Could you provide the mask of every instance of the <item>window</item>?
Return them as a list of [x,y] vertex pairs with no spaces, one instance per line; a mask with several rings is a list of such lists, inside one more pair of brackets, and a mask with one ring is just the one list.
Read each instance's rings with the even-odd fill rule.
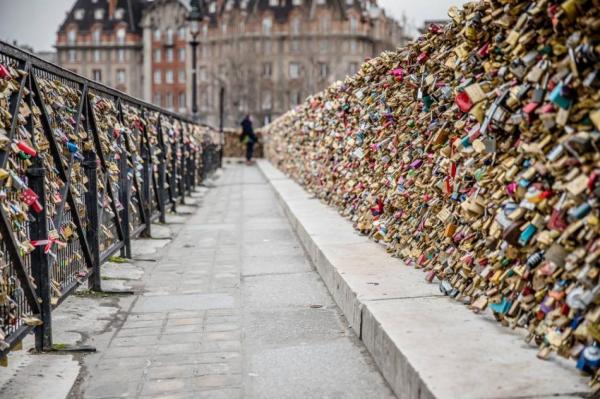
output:
[[70,49],[72,50],[68,50],[68,61],[71,62],[76,62],[77,60],[77,54],[76,50]]
[[157,27],[154,31],[154,35],[153,33],[154,39],[156,41],[160,41],[161,39],[161,30],[158,28]]
[[322,53],[327,52],[329,46],[327,45],[329,44],[327,40],[325,39],[323,39],[319,41],[320,50]]
[[161,84],[162,81],[161,76],[161,71],[159,70],[155,71],[154,72],[154,83],[157,84]]
[[93,61],[96,62],[100,62],[101,60],[101,51],[96,49],[93,53]]
[[92,78],[93,80],[98,82],[102,82],[102,71],[99,69],[93,69],[92,74]]
[[178,38],[181,40],[185,40],[186,38],[186,30],[185,26],[180,26],[178,30]]
[[329,75],[329,71],[328,64],[326,63],[319,63],[319,74],[322,79],[326,79]]
[[173,44],[174,35],[173,34],[173,30],[170,28],[168,28],[166,32],[166,40],[168,44]]
[[351,33],[356,33],[358,28],[358,22],[357,17],[353,15],[353,16],[350,17],[350,29]]
[[92,40],[94,44],[100,44],[101,40],[101,30],[97,29],[98,30],[94,30],[92,34]]
[[263,93],[262,108],[264,110],[270,110],[272,107],[272,96],[271,92],[265,92]]
[[180,92],[179,95],[178,101],[178,105],[180,109],[185,109],[186,105],[186,96],[185,92]]
[[330,20],[329,16],[325,15],[327,16],[322,16],[319,22],[320,22],[320,28],[321,32],[327,32],[329,31],[331,27]]
[[301,24],[300,18],[297,17],[293,19],[291,25],[291,31],[293,35],[297,35],[300,34],[300,22]]
[[184,69],[180,69],[178,73],[178,82],[181,83],[185,83],[186,79],[186,71]]
[[356,54],[358,49],[357,42],[358,41],[352,40],[350,43],[350,50],[352,54]]
[[77,31],[73,29],[71,30],[69,30],[67,34],[67,39],[69,44],[74,44],[76,43],[77,35]]
[[117,84],[122,84],[126,83],[126,71],[123,69],[118,69],[116,73],[116,80]]
[[349,74],[355,74],[358,70],[358,64],[354,62],[353,62],[349,64],[349,71],[348,69]]
[[117,8],[114,15],[116,20],[122,20],[124,16],[125,10],[122,8]]
[[156,105],[161,106],[161,94],[159,93],[155,93],[153,97],[153,103]]
[[297,53],[301,51],[301,41],[299,40],[292,40],[291,43],[291,51],[295,53]]
[[104,9],[99,8],[94,11],[94,18],[97,20],[102,20],[104,16]]
[[83,19],[85,15],[85,9],[78,9],[74,11],[74,16],[76,20],[83,20]]
[[299,78],[300,76],[300,64],[298,63],[290,63],[289,68],[289,77],[293,79]]
[[116,33],[117,43],[120,44],[124,44],[126,36],[126,32],[124,28],[119,28]]
[[167,93],[165,97],[165,107],[167,107],[169,109],[173,109],[173,94],[171,93]]
[[272,25],[272,20],[269,18],[264,18],[262,22],[262,26],[263,34],[268,35],[272,34],[271,33]]
[[171,70],[167,70],[165,74],[165,79],[166,83],[170,84],[174,83],[174,78],[173,71]]
[[272,63],[263,63],[262,73],[263,77],[270,78],[272,75]]
[[159,49],[155,49],[154,52],[154,62],[160,62],[161,60],[161,50]]
[[290,103],[291,107],[295,107],[301,103],[302,101],[301,91],[292,91],[290,95]]
[[186,50],[185,48],[181,48],[178,50],[179,56],[179,58],[178,56],[180,62],[184,62],[186,58]]
[[207,68],[203,66],[201,66],[198,70],[199,80],[202,81],[207,81]]
[[263,50],[265,54],[271,54],[272,52],[272,42],[269,40],[268,40],[263,43],[264,48]]
[[117,52],[117,61],[120,62],[124,62],[126,59],[126,54],[124,49],[118,49]]
[[174,58],[174,52],[172,48],[168,48],[166,51],[166,58],[167,62],[173,62]]
[[301,6],[302,4],[302,0],[292,0],[292,5],[297,6]]
[[221,26],[222,30],[222,34],[224,35],[227,34],[228,26],[226,22],[223,22]]
[[278,5],[279,1],[277,0],[269,0],[269,5],[272,6],[278,6],[279,4]]

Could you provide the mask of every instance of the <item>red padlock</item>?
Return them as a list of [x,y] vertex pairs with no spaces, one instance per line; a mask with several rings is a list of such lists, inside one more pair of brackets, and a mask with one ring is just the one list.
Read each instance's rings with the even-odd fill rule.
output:
[[10,72],[8,69],[5,65],[0,64],[0,79],[4,79],[12,77],[11,76]]
[[29,206],[37,213],[40,213],[43,209],[40,202],[39,203],[39,198],[37,194],[30,188],[28,188],[23,191],[22,196],[23,201]]
[[471,99],[469,97],[466,92],[463,91],[458,94],[455,99],[455,102],[462,112],[467,112],[473,107],[473,103]]
[[17,147],[24,153],[33,157],[37,156],[37,151],[31,147],[26,143],[24,141],[20,141],[17,143]]

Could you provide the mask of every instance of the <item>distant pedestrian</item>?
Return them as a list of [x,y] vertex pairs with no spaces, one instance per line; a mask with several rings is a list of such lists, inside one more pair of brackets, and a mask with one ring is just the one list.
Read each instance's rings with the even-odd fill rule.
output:
[[249,166],[252,162],[254,147],[255,143],[259,141],[253,130],[252,119],[250,115],[247,115],[241,123],[242,129],[242,133],[239,140],[246,144],[246,162]]

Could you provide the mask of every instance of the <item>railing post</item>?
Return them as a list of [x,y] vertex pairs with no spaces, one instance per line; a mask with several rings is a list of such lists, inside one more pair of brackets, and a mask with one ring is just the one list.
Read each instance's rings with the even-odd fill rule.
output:
[[31,240],[42,241],[31,254],[31,259],[32,277],[34,278],[37,288],[37,294],[41,301],[40,307],[41,311],[40,318],[43,323],[35,328],[35,347],[37,351],[49,351],[52,347],[52,320],[51,313],[52,309],[51,296],[51,281],[49,257],[45,250],[46,244],[42,243],[49,239],[44,181],[45,170],[40,159],[36,159],[34,166],[28,170],[29,184],[29,188],[36,193],[41,209],[35,216],[29,227]]
[[166,223],[166,201],[167,197],[166,188],[166,166],[164,149],[160,157],[160,161],[158,167],[158,185],[160,213],[159,219],[160,223]]
[[185,134],[182,128],[180,145],[181,153],[180,165],[181,169],[179,184],[180,202],[182,205],[185,204],[185,198],[186,190],[185,192],[186,180],[187,180],[186,175],[186,153]]
[[145,201],[145,204],[142,204],[145,210],[146,215],[146,225],[143,234],[144,237],[151,237],[151,232],[152,204],[152,166],[151,155],[148,149],[143,144],[142,148],[143,170],[143,193],[142,197]]
[[120,177],[120,200],[123,206],[121,218],[124,245],[121,251],[122,256],[126,258],[131,258],[131,232],[129,227],[130,221],[130,212],[129,187],[130,183],[128,173],[127,154],[123,151],[120,155],[119,163]]
[[92,255],[93,265],[91,278],[88,281],[89,286],[92,291],[101,292],[100,254],[99,231],[97,227],[101,225],[99,218],[99,204],[97,166],[98,167],[96,154],[92,151],[84,151],[84,161],[83,165],[85,170],[89,186],[88,191],[85,195],[85,199],[88,217],[88,223],[93,228],[88,228],[86,232],[88,242]]
[[197,148],[196,148],[193,153],[192,160],[192,166],[191,177],[192,181],[191,188],[192,191],[195,191],[197,182]]
[[172,196],[172,211],[176,213],[176,206],[177,200],[176,202],[178,188],[177,181],[178,168],[177,161],[177,145],[176,138],[173,138],[173,142],[171,144],[172,151],[171,166],[172,166],[170,187]]

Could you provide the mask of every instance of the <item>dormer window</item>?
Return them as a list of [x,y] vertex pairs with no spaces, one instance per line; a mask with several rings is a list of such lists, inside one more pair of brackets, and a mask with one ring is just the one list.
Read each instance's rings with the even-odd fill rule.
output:
[[216,6],[217,6],[215,1],[213,1],[209,6],[209,13],[213,14],[216,13]]
[[122,8],[120,8],[116,10],[114,15],[115,19],[122,20],[124,18],[125,10]]
[[99,8],[94,11],[94,18],[97,20],[102,20],[104,17],[104,9]]
[[273,6],[278,6],[279,4],[279,0],[269,0],[269,5],[275,7]]
[[75,9],[74,16],[75,20],[83,20],[85,13],[85,9],[77,9],[76,11]]
[[301,6],[302,4],[302,0],[293,0],[292,3],[293,6]]

